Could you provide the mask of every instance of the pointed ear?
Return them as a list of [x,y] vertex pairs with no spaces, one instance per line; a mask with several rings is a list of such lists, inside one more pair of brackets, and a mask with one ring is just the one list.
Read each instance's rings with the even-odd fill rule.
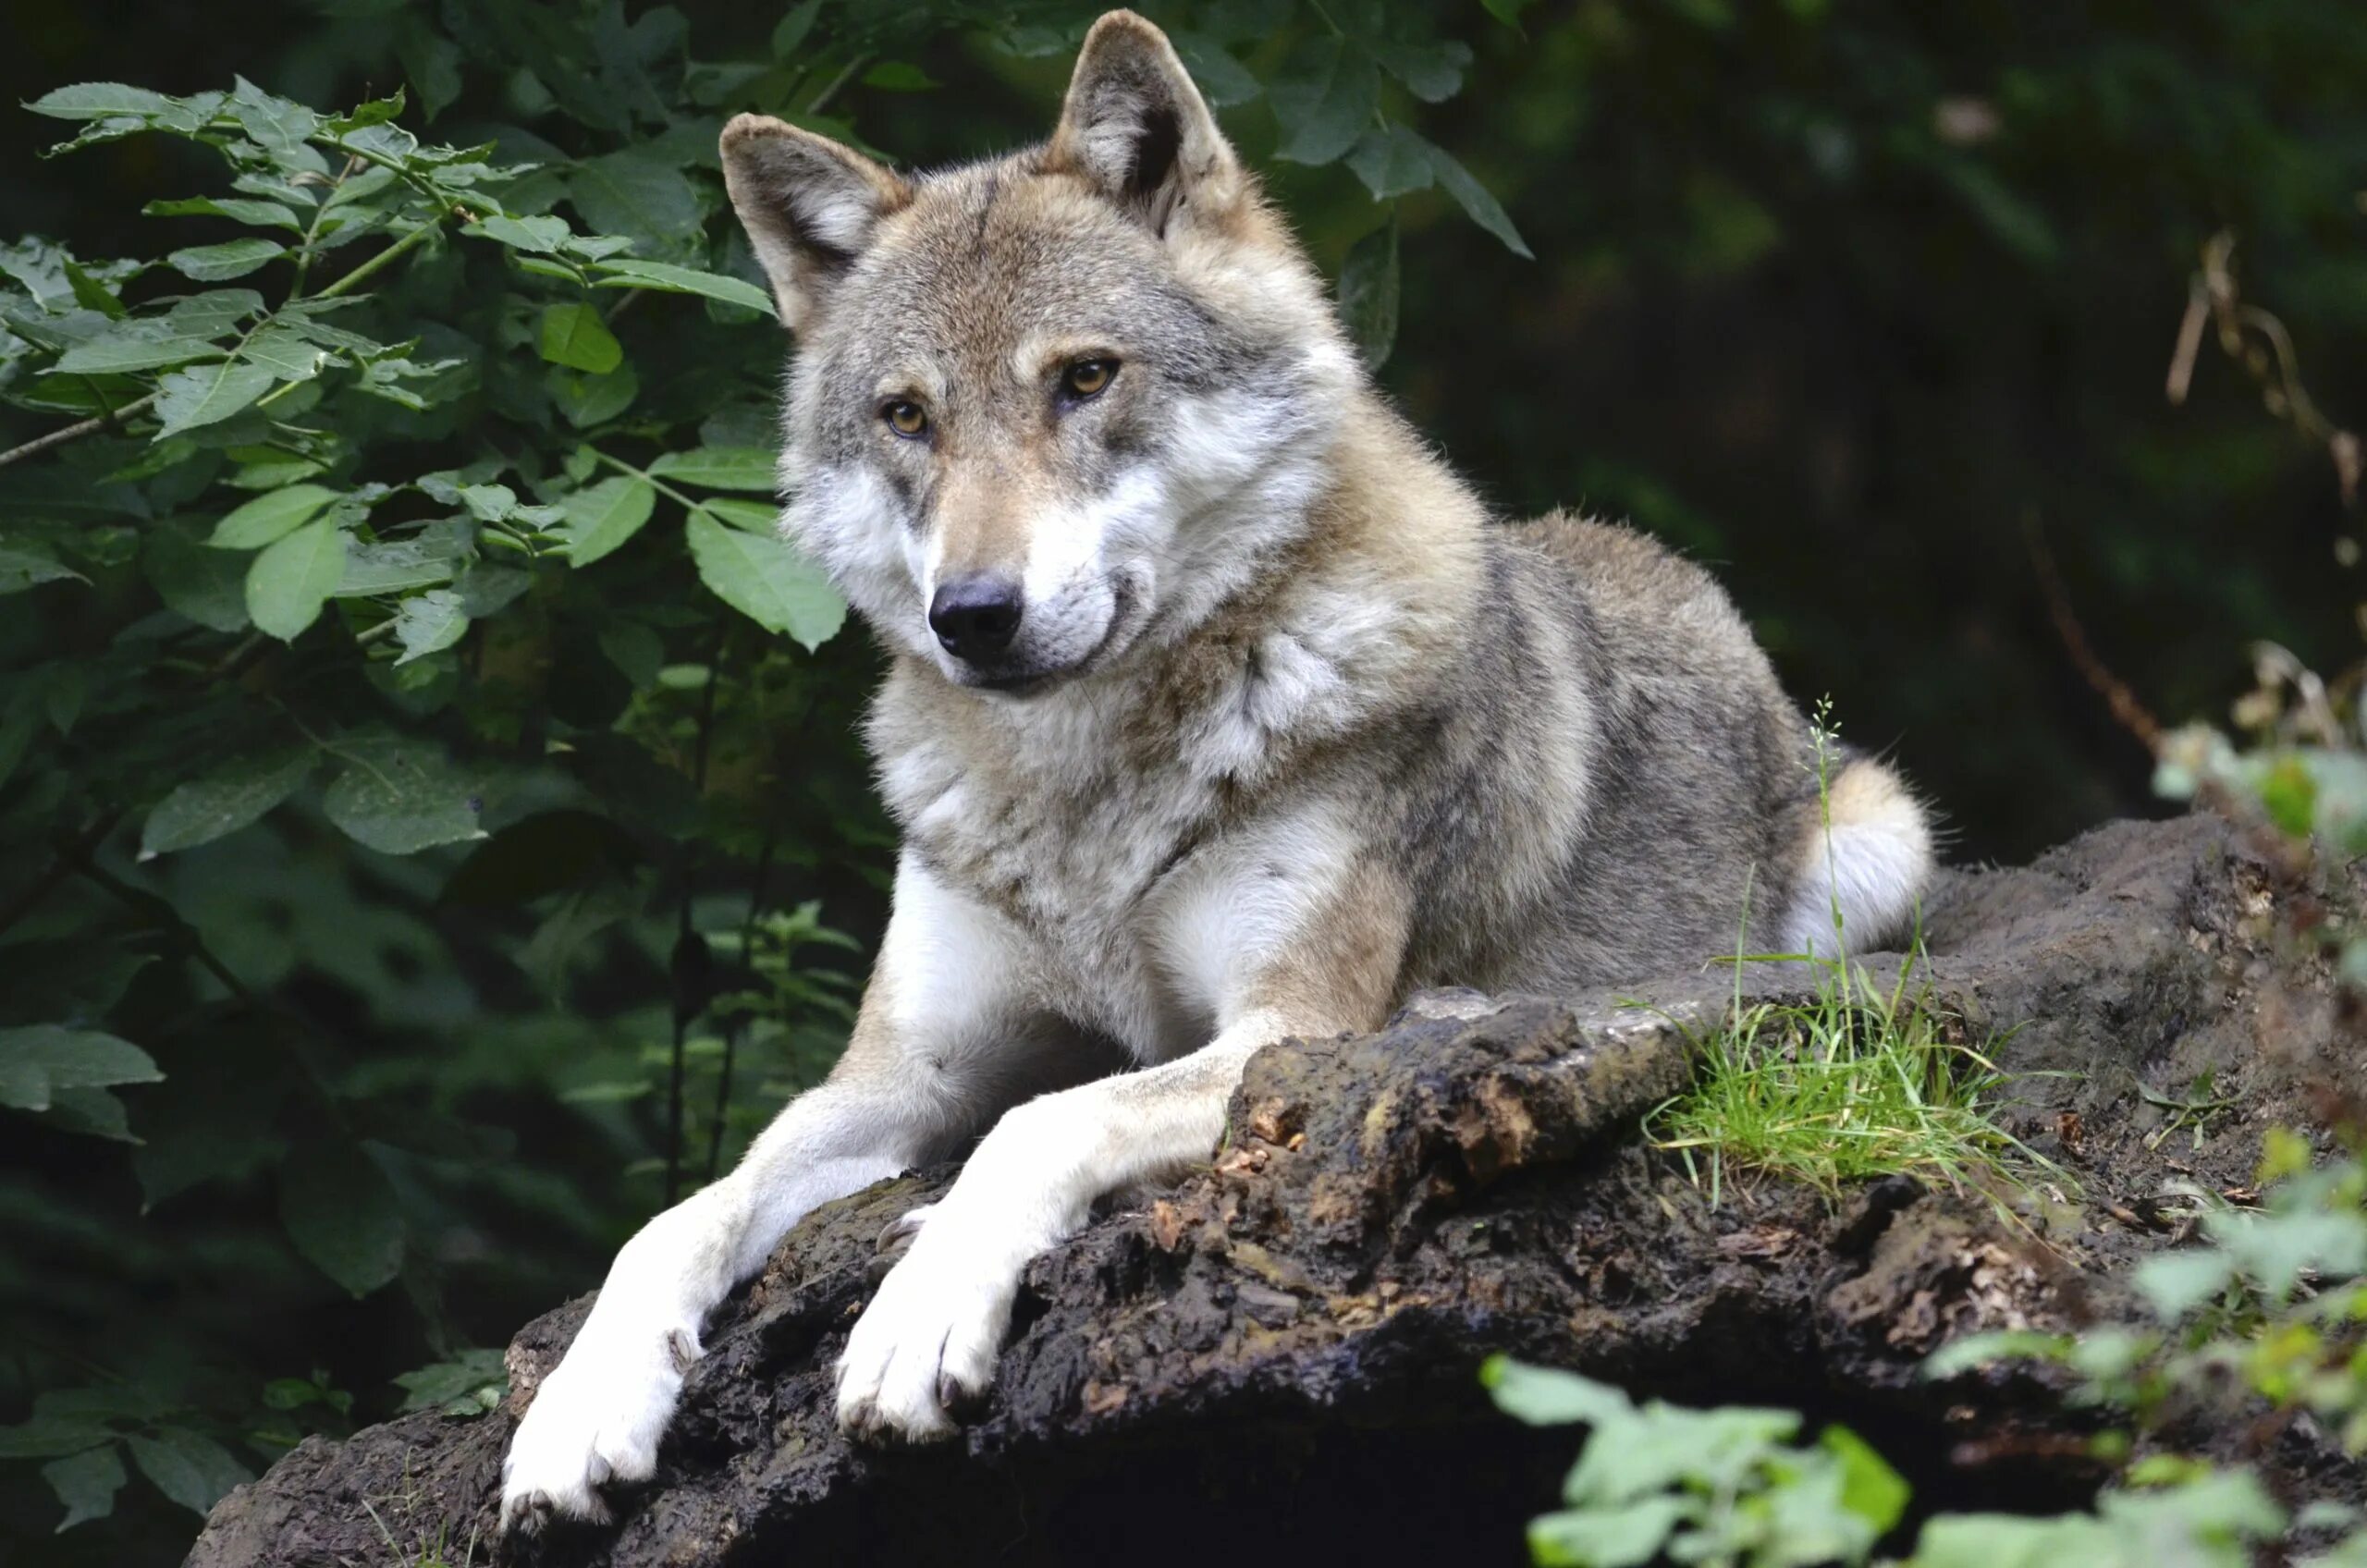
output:
[[1047,159],[1049,168],[1076,172],[1160,235],[1182,214],[1220,215],[1243,198],[1247,185],[1241,165],[1166,35],[1134,12],[1120,10],[1101,16],[1085,40]]
[[802,333],[812,323],[836,280],[869,247],[878,222],[911,201],[911,188],[893,172],[860,153],[769,116],[742,113],[726,125],[719,142],[728,192],[759,261],[768,276],[784,325]]

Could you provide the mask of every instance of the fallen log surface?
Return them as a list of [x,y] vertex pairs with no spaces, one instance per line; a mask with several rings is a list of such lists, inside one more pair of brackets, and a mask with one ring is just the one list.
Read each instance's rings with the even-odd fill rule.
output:
[[[1579,1434],[1523,1428],[1494,1413],[1472,1376],[1490,1351],[1577,1368],[1673,1401],[1784,1404],[1855,1426],[1916,1482],[1919,1507],[2075,1504],[2099,1478],[2062,1456],[2081,1418],[2028,1375],[1921,1380],[1920,1359],[1956,1334],[2005,1326],[2068,1327],[2121,1305],[2127,1265],[2177,1235],[2156,1201],[2166,1180],[2242,1183],[2268,1125],[2307,1123],[2324,1096],[2362,1087],[2324,966],[2286,935],[2288,901],[2316,898],[2209,817],[2107,825],[2020,869],[1950,872],[1927,917],[1928,960],[1908,981],[2016,1074],[2007,1124],[2077,1181],[2033,1221],[2008,1219],[1987,1199],[1892,1179],[1831,1200],[1777,1182],[1727,1187],[1717,1202],[1635,1134],[1641,1116],[1688,1081],[1696,1038],[1735,1001],[1729,971],[1550,999],[1429,992],[1371,1036],[1277,1044],[1250,1062],[1214,1163],[1168,1190],[1136,1195],[1031,1267],[991,1398],[955,1442],[914,1450],[851,1445],[833,1424],[831,1362],[890,1258],[877,1245],[888,1222],[948,1184],[952,1168],[907,1174],[816,1211],[716,1317],[653,1482],[616,1491],[617,1525],[562,1528],[513,1550],[496,1543],[499,1463],[518,1416],[589,1310],[586,1296],[526,1325],[509,1348],[508,1403],[475,1420],[424,1414],[300,1448],[215,1507],[190,1568],[530,1561],[629,1568],[783,1562],[1170,1562],[1313,1550],[1342,1559],[1521,1562],[1523,1521],[1551,1505]],[[2184,1087],[2204,1072],[2236,1109],[2171,1141],[2145,1088]],[[1779,994],[1798,976],[1758,975],[1745,995]]]

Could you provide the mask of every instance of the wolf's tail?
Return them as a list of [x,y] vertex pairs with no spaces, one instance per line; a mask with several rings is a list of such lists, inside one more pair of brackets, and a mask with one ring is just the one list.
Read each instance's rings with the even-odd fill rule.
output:
[[1929,812],[1896,772],[1875,757],[1845,753],[1846,759],[1830,778],[1821,800],[1812,793],[1795,811],[1793,895],[1773,934],[1780,940],[1770,951],[1825,958],[1891,949],[1908,938],[1935,866],[1933,826]]

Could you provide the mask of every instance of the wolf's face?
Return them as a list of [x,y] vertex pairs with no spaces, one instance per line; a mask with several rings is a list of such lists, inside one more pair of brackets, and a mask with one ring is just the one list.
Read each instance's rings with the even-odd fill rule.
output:
[[1021,693],[1110,666],[1205,617],[1296,532],[1316,487],[1341,397],[1356,374],[1313,272],[1261,202],[1163,36],[1138,22],[1096,31],[1049,144],[992,163],[906,179],[845,148],[775,121],[742,116],[724,132],[725,165],[734,201],[799,343],[786,410],[786,525],[883,635],[966,686]]

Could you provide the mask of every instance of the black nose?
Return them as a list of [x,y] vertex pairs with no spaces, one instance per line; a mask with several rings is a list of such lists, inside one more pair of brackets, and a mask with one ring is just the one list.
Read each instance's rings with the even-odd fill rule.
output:
[[979,575],[957,579],[938,586],[928,611],[929,624],[945,648],[956,657],[970,661],[991,657],[1009,649],[1022,619],[1023,599],[1020,585],[1006,579]]

